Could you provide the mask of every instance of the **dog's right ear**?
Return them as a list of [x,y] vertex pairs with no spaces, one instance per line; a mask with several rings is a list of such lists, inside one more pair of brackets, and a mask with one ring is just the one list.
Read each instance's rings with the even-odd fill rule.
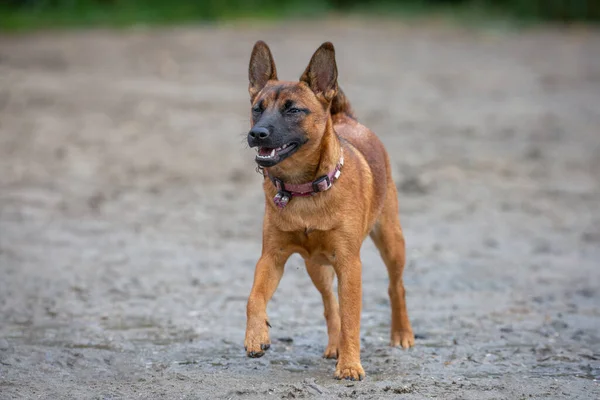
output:
[[258,93],[259,93],[269,80],[277,80],[277,73],[273,57],[269,48],[264,41],[257,41],[252,52],[249,65],[249,93],[252,102]]

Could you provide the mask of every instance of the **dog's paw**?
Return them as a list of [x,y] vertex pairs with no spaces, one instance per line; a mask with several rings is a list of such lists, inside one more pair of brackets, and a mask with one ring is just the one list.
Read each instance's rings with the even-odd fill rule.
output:
[[246,337],[244,342],[244,346],[247,356],[253,358],[257,358],[262,357],[269,348],[271,344],[269,336],[268,327],[268,321],[263,327],[259,324],[253,328],[248,328],[246,333]]
[[338,357],[338,349],[337,345],[333,345],[329,344],[325,350],[323,354],[323,358],[330,359],[337,359]]
[[259,348],[261,349],[259,351],[258,348],[257,348],[245,346],[246,353],[248,357],[253,358],[259,358],[261,357],[266,353],[264,352],[270,348],[270,344],[260,344]]
[[402,331],[398,332],[393,332],[391,339],[390,346],[397,347],[401,346],[402,348],[407,349],[414,346],[415,340],[414,335],[412,331]]
[[350,363],[346,364],[338,363],[336,367],[335,378],[339,380],[343,379],[347,380],[358,381],[362,380],[365,376],[365,372],[360,363]]

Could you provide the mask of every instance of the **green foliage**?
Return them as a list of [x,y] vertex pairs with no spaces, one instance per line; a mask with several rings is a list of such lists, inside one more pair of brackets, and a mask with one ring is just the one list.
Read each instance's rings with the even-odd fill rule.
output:
[[497,8],[506,10],[516,16],[527,18],[533,18],[541,20],[545,20],[565,22],[578,21],[600,21],[600,0],[480,0],[475,2],[484,6]]
[[333,12],[404,14],[417,14],[421,15],[442,10],[451,14],[470,12],[480,16],[500,14],[523,20],[545,20],[566,22],[577,21],[600,21],[600,0],[320,0],[288,0],[284,2],[276,0],[0,0],[0,30],[10,30],[78,26],[127,26],[137,24],[164,24],[206,21],[214,21],[243,18],[270,18],[315,16]]
[[439,9],[452,10],[456,12],[475,11],[495,14],[499,13],[522,19],[531,19],[568,22],[577,21],[600,21],[600,0],[329,0],[336,9],[345,9],[358,7],[364,10],[373,7],[381,10],[403,8],[426,10],[427,9]]
[[126,26],[138,24],[167,24],[214,21],[242,18],[268,18],[296,16],[300,17],[323,12],[329,9],[318,0],[287,0],[282,8],[278,0],[114,0],[11,0],[3,4],[0,0],[0,30],[18,30],[34,28],[70,27],[87,26]]

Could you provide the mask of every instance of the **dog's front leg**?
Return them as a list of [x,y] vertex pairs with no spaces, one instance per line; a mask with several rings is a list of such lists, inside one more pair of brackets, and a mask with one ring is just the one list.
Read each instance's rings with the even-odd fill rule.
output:
[[284,265],[289,255],[274,254],[268,251],[264,251],[256,266],[253,286],[247,304],[247,325],[244,345],[246,350],[247,356],[255,358],[263,356],[265,351],[269,349],[270,345],[269,330],[269,323],[266,311],[267,304],[273,295],[281,279],[284,269]]
[[362,380],[365,374],[360,361],[360,322],[362,302],[361,262],[359,254],[348,257],[339,257],[334,266],[338,279],[338,294],[340,306],[341,326],[341,332],[339,348],[338,362],[336,366],[335,377],[339,379]]

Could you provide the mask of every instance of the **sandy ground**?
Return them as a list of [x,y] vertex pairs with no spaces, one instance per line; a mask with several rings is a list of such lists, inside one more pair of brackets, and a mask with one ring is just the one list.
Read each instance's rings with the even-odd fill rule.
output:
[[[96,31],[0,37],[0,399],[251,398],[432,398],[457,399],[600,398],[600,31],[539,29],[519,33],[485,30],[469,31],[437,26],[401,26],[388,21],[346,21],[119,32]],[[327,340],[321,302],[297,255],[289,261],[285,276],[269,308],[273,347],[262,359],[247,359],[244,354],[245,304],[259,252],[263,199],[259,175],[254,172],[253,153],[243,142],[249,119],[246,70],[252,44],[259,38],[270,42],[282,79],[297,79],[317,45],[331,39],[337,46],[340,81],[352,101],[359,119],[378,133],[389,150],[399,191],[409,262],[405,273],[409,310],[418,341],[411,351],[388,348],[389,312],[386,271],[370,241],[363,248],[364,306],[362,320],[362,361],[369,377],[360,383],[333,380],[334,362],[320,358]]]

